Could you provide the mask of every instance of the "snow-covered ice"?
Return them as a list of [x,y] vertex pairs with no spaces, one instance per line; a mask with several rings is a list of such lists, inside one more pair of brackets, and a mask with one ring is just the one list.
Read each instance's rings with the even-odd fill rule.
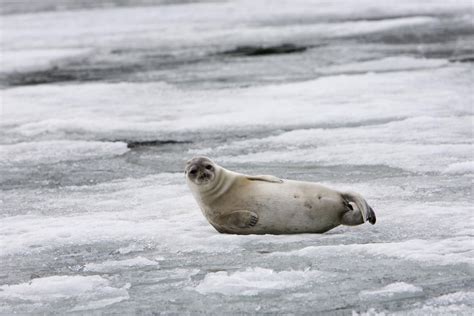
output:
[[363,291],[359,294],[362,299],[369,300],[373,299],[375,297],[391,298],[395,296],[402,296],[411,295],[423,292],[422,288],[418,287],[414,285],[403,282],[395,282],[397,283],[392,283],[380,289],[369,291]]
[[69,161],[121,155],[128,151],[127,144],[122,142],[113,142],[84,141],[50,140],[52,141],[28,142],[22,142],[17,144],[3,145],[0,148],[2,152],[3,164],[13,164],[22,163],[26,164],[30,163],[34,164],[55,163],[62,161]]
[[115,260],[107,261],[100,263],[89,263],[84,266],[84,271],[103,272],[108,272],[116,270],[120,270],[129,267],[137,267],[158,266],[159,264],[157,261],[151,260],[140,256],[135,258],[122,260]]
[[[2,10],[0,89],[0,313],[79,313],[146,314],[153,311],[171,314],[276,314],[307,314],[339,312],[345,314],[471,315],[474,311],[472,286],[474,262],[472,196],[473,163],[473,14],[471,1],[323,1],[319,0],[225,1],[109,1],[107,6],[95,1],[71,2],[46,0],[33,6],[9,1]],[[248,174],[273,174],[283,178],[314,181],[343,190],[354,190],[364,195],[377,213],[376,226],[339,227],[325,234],[242,236],[218,234],[205,220],[184,182],[183,165],[192,155],[207,155],[226,167]]]
[[[127,287],[130,285],[125,285],[121,288],[111,287],[109,281],[99,276],[64,276],[56,275],[56,276],[37,278],[25,283],[1,286],[0,296],[7,301],[15,302],[15,300],[19,300],[20,306],[29,301],[40,303],[59,304],[66,300],[74,302],[75,306],[69,311],[76,311],[101,308],[125,300],[129,298]],[[7,307],[5,311],[12,311],[15,309]]]
[[314,282],[319,279],[327,279],[322,272],[310,270],[294,271],[283,271],[277,272],[270,269],[257,268],[249,268],[244,271],[232,273],[221,271],[207,274],[204,279],[195,289],[197,291],[202,294],[215,293],[221,293],[225,295],[237,295],[254,296],[264,291],[272,291],[301,286],[308,282]]

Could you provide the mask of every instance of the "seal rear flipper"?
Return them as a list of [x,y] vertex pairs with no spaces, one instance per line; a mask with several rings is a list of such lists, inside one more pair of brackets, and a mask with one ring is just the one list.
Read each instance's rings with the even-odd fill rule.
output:
[[250,228],[256,225],[259,219],[257,214],[253,212],[246,210],[240,210],[238,211],[234,211],[229,214],[223,215],[218,216],[215,220],[218,225],[226,227],[243,228]]
[[[376,221],[376,217],[375,213],[371,207],[370,207],[366,201],[360,194],[352,192],[344,192],[346,193],[341,193],[342,197],[348,202],[352,202],[358,207],[355,211],[349,203],[348,212],[343,217],[343,224],[348,225],[356,225],[361,224],[366,221],[367,221],[373,225]],[[361,218],[355,214],[350,214],[355,212],[359,213],[362,218],[362,222],[356,224],[356,218]],[[347,223],[344,223],[344,219],[345,219]]]
[[270,175],[257,175],[253,176],[247,175],[245,176],[248,180],[255,181],[262,181],[274,183],[283,183],[283,180],[277,177]]
[[369,206],[368,205],[369,211],[369,215],[367,220],[373,225],[376,223],[376,216],[374,210]]

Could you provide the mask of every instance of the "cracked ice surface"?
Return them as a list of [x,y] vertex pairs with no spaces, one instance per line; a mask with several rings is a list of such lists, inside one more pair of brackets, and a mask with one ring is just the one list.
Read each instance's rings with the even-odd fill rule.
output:
[[[2,11],[2,58],[6,66],[0,70],[1,99],[0,144],[0,313],[98,312],[103,314],[160,312],[177,313],[287,313],[308,314],[320,312],[408,314],[473,314],[472,182],[473,171],[472,114],[472,4],[468,1],[383,2],[379,1],[231,1],[223,2],[111,1],[107,9],[94,2],[83,1],[75,5],[46,0],[37,6],[39,13],[10,2]],[[229,169],[252,174],[273,174],[279,177],[318,182],[343,190],[354,190],[364,195],[377,213],[376,226],[339,227],[325,234],[249,236],[219,235],[205,220],[184,182],[183,165],[192,155],[207,155]],[[298,52],[250,56],[223,53],[240,48],[276,50],[285,43],[304,48]]]

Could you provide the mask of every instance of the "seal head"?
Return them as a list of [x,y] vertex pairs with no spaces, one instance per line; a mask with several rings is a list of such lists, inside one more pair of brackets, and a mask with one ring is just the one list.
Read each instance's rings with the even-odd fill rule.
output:
[[217,166],[213,161],[206,157],[195,157],[187,162],[185,169],[185,174],[187,179],[194,184],[200,186],[211,184],[216,178]]

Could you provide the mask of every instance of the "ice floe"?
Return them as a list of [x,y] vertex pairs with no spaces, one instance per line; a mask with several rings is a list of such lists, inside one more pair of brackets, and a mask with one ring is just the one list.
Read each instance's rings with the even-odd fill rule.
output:
[[0,145],[0,149],[2,153],[2,160],[0,164],[34,164],[55,163],[63,161],[72,161],[86,159],[91,159],[105,157],[110,157],[123,154],[128,151],[127,144],[122,142],[77,141],[57,140],[55,141],[27,142],[8,145]]
[[49,67],[53,67],[55,63],[58,63],[72,57],[78,57],[86,55],[89,51],[88,49],[76,49],[72,48],[54,49],[45,49],[17,50],[2,50],[1,55],[3,64],[0,70],[0,73],[40,70],[48,69]]
[[396,57],[388,57],[377,60],[372,60],[334,66],[326,67],[322,69],[318,69],[319,72],[326,74],[332,74],[343,73],[345,74],[371,72],[403,71],[430,68],[434,68],[448,65],[448,61],[444,59],[422,59],[405,56],[398,56]]
[[278,272],[270,269],[260,268],[248,268],[247,270],[230,273],[222,271],[207,274],[204,279],[195,289],[197,291],[202,294],[218,293],[226,295],[240,295],[249,296],[256,295],[265,291],[280,290],[302,286],[306,283],[315,281],[315,279],[320,278],[323,274],[322,272],[313,270],[297,271],[282,271]]
[[474,162],[472,161],[467,161],[463,162],[459,162],[451,164],[442,172],[449,174],[470,174],[474,173]]
[[395,296],[400,297],[407,297],[418,294],[423,292],[423,288],[408,283],[402,282],[395,282],[388,285],[379,289],[373,290],[369,290],[361,291],[359,294],[360,297],[365,300],[380,299],[387,298],[391,298]]
[[[193,132],[226,129],[232,130],[245,128],[250,129],[270,128],[321,127],[352,125],[364,125],[373,121],[388,121],[425,115],[429,112],[432,117],[457,117],[471,115],[470,100],[461,97],[470,91],[470,84],[464,68],[457,66],[414,72],[406,72],[333,76],[310,81],[235,90],[214,90],[194,91],[183,94],[181,90],[158,83],[131,83],[109,84],[104,83],[61,86],[22,87],[3,91],[3,117],[1,125],[9,127],[6,133],[12,137],[22,139],[71,136],[77,138],[86,137],[98,140],[125,137],[142,137],[167,138],[178,135],[182,138]],[[101,107],[101,103],[116,104],[114,111]],[[61,111],[64,106],[64,99],[68,99],[69,111]],[[388,133],[396,133],[396,126],[388,125]],[[121,102],[133,95],[134,102]],[[425,118],[426,124],[432,125],[429,118]],[[405,89],[410,85],[414,89]],[[36,107],[31,108],[32,101]],[[49,113],[55,113],[53,118]]]
[[406,310],[402,312],[392,313],[395,315],[419,315],[423,314],[436,315],[470,315],[474,309],[474,293],[470,291],[460,291],[443,295],[426,300],[423,304],[418,303],[414,304],[415,308]]
[[272,255],[292,256],[315,257],[315,258],[330,254],[334,255],[341,254],[347,251],[374,256],[383,256],[416,261],[429,265],[441,265],[460,264],[464,263],[472,266],[474,262],[472,255],[472,249],[471,238],[467,236],[448,238],[441,240],[420,240],[414,239],[400,242],[386,243],[355,244],[327,246],[312,246],[284,253],[275,253]]
[[151,266],[158,267],[159,263],[156,261],[152,260],[139,256],[134,258],[121,260],[109,260],[104,262],[98,263],[87,263],[84,267],[84,271],[103,272],[108,272],[120,270],[125,268],[136,267],[147,267]]
[[73,275],[75,276],[53,276],[33,279],[29,282],[17,284],[0,286],[0,297],[4,299],[11,300],[32,301],[36,302],[49,303],[69,299],[76,301],[76,306],[71,310],[83,310],[101,308],[128,299],[129,295],[127,290],[127,286],[121,287],[114,287],[110,285],[110,281],[102,277],[93,275],[87,276]]
[[427,301],[427,305],[436,305],[436,306],[456,304],[466,304],[473,305],[474,299],[474,292],[470,291],[458,291],[460,292],[456,292],[443,295],[430,299]]

